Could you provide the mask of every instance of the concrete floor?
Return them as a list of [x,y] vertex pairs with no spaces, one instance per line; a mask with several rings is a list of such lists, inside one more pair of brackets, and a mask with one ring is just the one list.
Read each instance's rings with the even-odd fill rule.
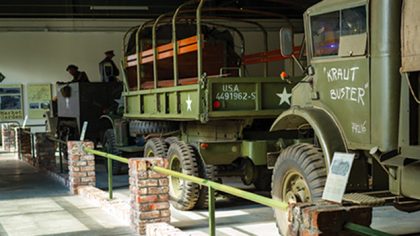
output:
[[[0,153],[0,235],[16,235],[20,236],[33,235],[134,235],[128,226],[128,222],[123,222],[109,215],[92,203],[77,196],[71,196],[63,186],[48,178],[43,172],[39,172],[34,168],[22,162],[16,160],[14,155]],[[237,198],[219,196],[216,203],[216,219],[217,227],[216,232],[217,236],[238,235],[258,235],[271,236],[278,235],[272,209]],[[374,215],[372,227],[392,234],[411,235],[420,235],[420,212],[414,213],[399,212],[392,207],[379,207],[374,209]],[[192,211],[186,212],[171,209],[172,218],[170,223],[193,236],[208,235],[207,210]],[[114,183],[116,184],[115,195],[128,201],[127,175],[114,176]],[[106,175],[102,165],[97,165],[98,169],[97,178],[97,185],[106,189]],[[236,181],[232,180],[228,185],[241,186]],[[269,194],[260,191],[259,194]]]
[[[236,236],[256,236],[260,235],[269,236],[278,236],[275,220],[272,209],[261,205],[237,198],[219,196],[216,203],[216,235],[221,236],[235,235]],[[391,206],[385,206],[381,207],[375,207],[373,210],[372,228],[395,235],[420,235],[420,212],[408,213],[399,211]],[[171,224],[194,236],[203,236],[208,234],[207,210],[181,211],[171,208],[172,219]],[[128,197],[128,189],[118,189],[117,192]],[[228,185],[239,185],[238,183],[232,182]],[[262,192],[257,193],[262,195]]]
[[[276,226],[274,215],[272,209],[243,199],[231,196],[224,196],[220,194],[216,200],[216,235],[221,236],[228,236],[232,235],[239,236],[256,236],[260,235],[269,236],[279,236]],[[395,235],[420,235],[420,212],[408,213],[399,211],[391,206],[385,206],[381,207],[375,207],[373,210],[372,228]],[[208,235],[208,210],[181,211],[171,208],[171,224],[185,232],[193,236],[203,236]],[[230,186],[236,187],[269,197],[269,192],[256,192],[252,187],[246,186],[236,179],[229,178],[223,182]],[[119,196],[126,197],[127,201],[129,192],[127,188],[122,187],[113,192],[119,193]],[[123,178],[122,176],[117,178]]]
[[85,200],[81,197],[70,195],[66,188],[52,180],[42,172],[38,172],[35,168],[23,162],[16,160],[15,154],[0,154],[0,236],[62,235],[135,235],[128,226],[128,222],[122,222],[114,217],[109,215],[91,202]]
[[[232,235],[239,236],[251,236],[255,235],[274,236],[278,236],[276,225],[272,209],[236,197],[219,195],[216,204],[216,235],[221,236],[228,236]],[[371,227],[395,235],[420,235],[420,212],[410,213],[401,212],[390,206],[374,207],[372,223]],[[181,211],[171,208],[171,224],[185,232],[193,236],[201,236],[208,235],[208,210]],[[119,175],[113,177],[114,187],[114,192],[116,197],[129,201],[128,180],[128,175]],[[103,165],[99,164],[97,167],[97,186],[107,189],[107,176]],[[231,186],[241,188],[248,191],[254,191],[252,187],[245,186],[238,180],[233,178],[229,178],[224,182]],[[269,192],[257,192],[255,193],[269,197]]]

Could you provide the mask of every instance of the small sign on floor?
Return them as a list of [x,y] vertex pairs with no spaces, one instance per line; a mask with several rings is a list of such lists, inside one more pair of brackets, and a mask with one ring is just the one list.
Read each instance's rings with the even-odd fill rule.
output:
[[347,153],[343,153],[335,152],[333,158],[332,163],[331,163],[324,191],[322,197],[322,199],[334,202],[341,203],[347,184],[355,154]]

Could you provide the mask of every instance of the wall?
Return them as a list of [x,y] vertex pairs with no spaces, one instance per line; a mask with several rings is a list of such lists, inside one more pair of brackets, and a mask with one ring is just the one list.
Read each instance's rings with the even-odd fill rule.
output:
[[[88,75],[90,81],[99,81],[98,63],[104,58],[104,51],[113,49],[116,55],[114,60],[117,64],[121,57],[121,45],[123,33],[128,27],[124,26],[119,27],[119,32],[115,29],[111,31],[101,32],[91,29],[91,32],[81,31],[74,30],[74,28],[64,32],[59,32],[39,31],[43,29],[34,29],[33,27],[17,30],[15,26],[10,31],[4,32],[0,32],[0,72],[4,74],[7,78],[1,83],[6,84],[24,84],[24,98],[25,114],[28,114],[28,103],[25,90],[27,89],[26,85],[30,83],[50,83],[54,85],[58,81],[70,81],[73,77],[65,70],[68,64],[76,64],[81,71],[85,71]],[[39,120],[29,120],[27,124],[44,124],[44,119]],[[55,89],[53,86],[53,94],[55,94]],[[38,129],[42,132],[42,127]]]
[[[49,83],[54,84],[58,81],[69,81],[72,77],[65,71],[67,64],[77,64],[82,71],[87,73],[91,81],[99,81],[98,63],[103,59],[105,50],[113,49],[116,55],[114,61],[119,62],[121,58],[121,46],[124,33],[129,27],[143,23],[136,20],[21,20],[0,20],[0,71],[7,77],[2,83],[12,84],[21,83],[25,85],[29,83]],[[261,34],[256,32],[254,28],[242,25],[238,25],[244,32],[249,49],[247,53],[262,51]],[[262,21],[268,27],[269,35],[269,50],[278,49],[278,29],[286,23],[275,21]],[[283,67],[283,63],[278,63],[270,66],[270,74],[278,75]],[[250,66],[250,70],[255,71],[252,75],[261,75],[262,65],[257,65],[255,70]],[[28,124],[42,124],[45,120],[30,120]],[[24,105],[26,115],[28,102],[25,93]],[[293,23],[299,28],[301,22],[297,21]]]
[[86,71],[91,81],[99,81],[98,68],[98,64],[104,57],[103,52],[110,49],[115,49],[116,59],[118,60],[120,56],[121,40],[123,34],[110,32],[103,33],[95,32],[90,33],[82,32],[67,33],[57,32],[11,32],[7,33],[0,33],[0,71],[6,76],[6,80],[2,83],[40,83],[62,81],[68,81],[72,77],[65,71],[67,64],[75,64],[79,66],[80,70]]

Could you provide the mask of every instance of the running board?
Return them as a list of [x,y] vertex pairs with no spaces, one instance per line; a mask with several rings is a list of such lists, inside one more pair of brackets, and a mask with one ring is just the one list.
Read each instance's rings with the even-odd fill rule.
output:
[[360,205],[375,206],[379,206],[384,205],[386,201],[385,200],[384,198],[375,197],[373,196],[361,193],[348,193],[350,194],[345,194],[343,198],[344,201],[350,202],[354,204]]

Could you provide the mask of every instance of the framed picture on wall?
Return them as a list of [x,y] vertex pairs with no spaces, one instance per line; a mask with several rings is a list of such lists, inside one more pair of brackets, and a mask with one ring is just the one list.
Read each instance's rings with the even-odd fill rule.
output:
[[6,120],[23,119],[23,100],[22,91],[23,89],[22,84],[0,84],[0,120]]
[[50,109],[51,95],[52,97],[51,90],[51,84],[28,84],[27,87],[27,94],[29,107],[28,111],[28,115],[30,119],[41,119],[45,113],[47,111]]

